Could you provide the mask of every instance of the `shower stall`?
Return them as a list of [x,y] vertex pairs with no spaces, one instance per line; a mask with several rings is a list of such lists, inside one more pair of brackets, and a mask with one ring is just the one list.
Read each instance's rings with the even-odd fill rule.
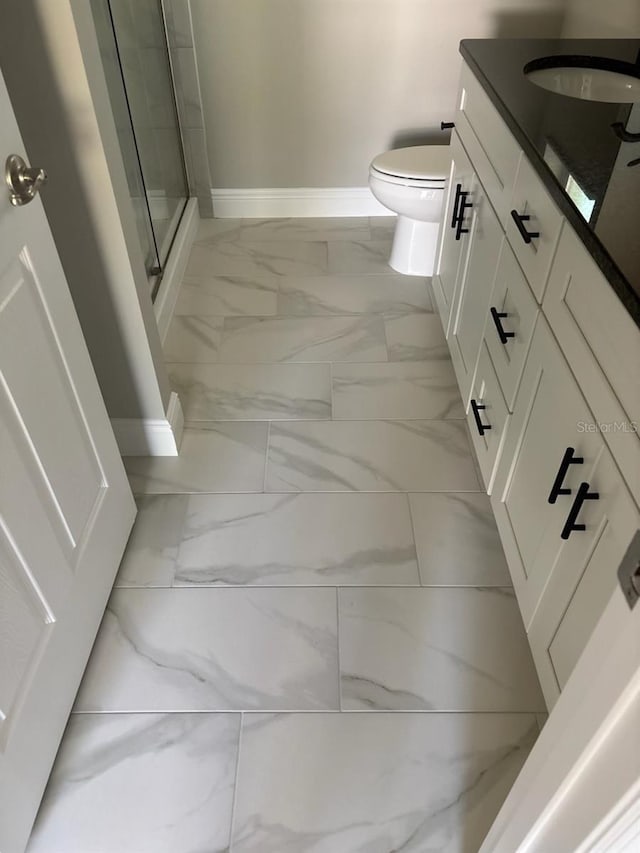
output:
[[189,195],[182,142],[175,99],[162,0],[90,0],[108,89],[134,211],[137,231],[145,261],[152,297],[157,293],[167,259]]

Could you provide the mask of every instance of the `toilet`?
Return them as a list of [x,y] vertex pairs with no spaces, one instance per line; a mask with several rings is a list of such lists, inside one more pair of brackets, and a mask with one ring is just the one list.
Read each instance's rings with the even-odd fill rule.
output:
[[424,145],[391,150],[376,156],[371,163],[369,171],[369,185],[374,197],[383,205],[398,215],[389,265],[396,271],[408,275],[431,276],[434,269],[436,244],[443,201],[445,183],[449,173],[451,162],[449,145]]

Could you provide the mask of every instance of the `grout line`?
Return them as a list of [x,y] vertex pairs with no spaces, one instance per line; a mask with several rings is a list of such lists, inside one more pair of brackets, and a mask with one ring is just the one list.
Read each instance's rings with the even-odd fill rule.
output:
[[242,737],[244,726],[244,719],[245,711],[240,711],[240,720],[238,736],[238,745],[236,762],[234,790],[233,795],[231,812],[229,830],[229,853],[231,853],[233,846],[234,825],[238,792],[238,786],[240,767],[240,757],[242,742]]
[[513,591],[513,586],[509,584],[426,584],[412,583],[408,584],[380,583],[362,582],[364,583],[320,584],[316,583],[276,584],[233,584],[229,583],[209,584],[163,585],[117,586],[112,589],[129,591],[134,590],[189,590],[194,592],[202,590],[217,590],[221,591],[238,590],[266,590],[271,589],[294,590],[304,589],[317,590],[328,590],[332,589],[343,590],[385,589],[413,591],[420,590],[435,590],[448,589],[481,591],[504,590]]
[[329,376],[330,408],[330,416],[329,420],[335,420],[334,411],[335,404],[334,399],[334,363],[329,361]]
[[496,715],[509,716],[513,715],[537,717],[539,715],[549,715],[549,710],[496,710],[462,709],[386,709],[382,708],[370,709],[346,709],[342,711],[330,708],[320,709],[293,709],[271,708],[261,709],[248,709],[192,710],[156,710],[72,711],[70,716],[79,717],[150,715],[162,716],[173,715],[223,715],[227,716],[236,715],[247,716],[270,715],[276,716],[287,715],[340,715],[345,714],[360,715],[387,714],[411,714],[424,716],[463,715],[473,715],[477,716]]
[[337,655],[338,701],[338,709],[341,713],[343,710],[342,695],[342,682],[341,675],[342,671],[340,645],[340,611],[339,602],[340,598],[339,593],[339,588],[335,586],[336,604],[336,629]]
[[268,421],[266,444],[265,445],[265,458],[264,465],[263,482],[263,486],[262,493],[266,493],[267,472],[270,444],[271,430],[271,426],[272,422]]

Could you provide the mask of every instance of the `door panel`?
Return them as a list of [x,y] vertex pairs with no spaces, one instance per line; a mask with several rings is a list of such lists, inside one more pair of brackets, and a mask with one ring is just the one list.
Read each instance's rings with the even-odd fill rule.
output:
[[573,532],[566,541],[556,540],[557,558],[529,631],[529,638],[547,702],[552,704],[566,683],[602,612],[603,602],[609,599],[617,583],[616,571],[635,533],[640,527],[640,514],[609,451],[604,448],[587,480],[591,491],[599,494],[599,499],[584,502],[577,521],[585,525],[586,530]]
[[452,360],[465,407],[469,404],[472,383],[476,368],[485,328],[501,245],[504,238],[501,226],[476,175],[468,199],[469,208],[464,222],[468,222],[470,247],[458,286],[459,291],[448,338]]
[[[38,282],[27,250],[23,249],[19,256],[0,277],[0,363],[2,367],[4,394],[8,397],[33,458],[33,465],[38,469],[42,496],[48,493],[49,512],[69,559],[77,548],[101,499],[106,483],[78,403],[77,397]],[[39,365],[37,380],[28,374],[34,363]]]
[[473,178],[473,168],[457,135],[454,130],[451,140],[451,153],[452,159],[447,196],[446,208],[442,225],[442,241],[437,275],[434,279],[434,289],[445,335],[448,335],[453,315],[457,292],[457,286],[469,243],[469,232],[459,233],[456,223],[458,210],[460,205],[460,192],[471,192]]
[[[514,585],[525,623],[528,627],[560,552],[560,534],[579,484],[589,477],[605,447],[601,435],[580,429],[580,424],[592,423],[593,418],[568,367],[543,318],[539,316],[531,348],[516,401],[492,496],[492,502],[511,568]],[[582,463],[570,464],[561,487],[572,492],[559,495],[553,504],[548,500],[564,454],[568,447],[574,448],[576,457],[583,459]]]
[[[0,183],[0,850],[4,853],[23,852],[135,515],[135,506],[40,198],[21,206],[11,206],[8,186]],[[2,166],[11,153],[26,156],[4,84],[0,76],[0,159]]]
[[54,620],[50,611],[34,583],[19,553],[2,525],[0,529],[0,749],[4,748],[8,739],[10,728],[17,715],[21,698],[29,684],[35,668],[47,641],[47,635]]

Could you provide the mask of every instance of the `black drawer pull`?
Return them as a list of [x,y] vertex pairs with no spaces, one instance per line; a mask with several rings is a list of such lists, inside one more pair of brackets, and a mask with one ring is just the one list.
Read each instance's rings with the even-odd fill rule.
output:
[[477,403],[473,398],[470,403],[477,428],[480,436],[483,436],[485,432],[491,429],[491,425],[483,424],[481,418],[480,411],[485,410],[486,406]]
[[456,186],[451,224],[451,228],[455,228],[457,224],[458,218],[458,207],[460,200],[462,192],[462,184],[458,183]]
[[495,307],[491,307],[490,312],[493,320],[500,340],[503,345],[507,344],[509,338],[515,337],[515,333],[505,331],[501,321],[509,316],[506,312],[498,312]]
[[524,214],[519,214],[515,209],[510,212],[513,220],[521,236],[526,244],[530,244],[534,238],[540,238],[540,232],[531,232],[526,229],[524,223],[530,221],[530,215]]
[[458,212],[458,216],[456,229],[455,240],[460,241],[462,234],[469,233],[469,229],[464,227],[464,215],[465,209],[474,207],[472,203],[465,201],[469,193],[465,191],[460,193],[460,202]]
[[584,464],[584,458],[575,456],[575,448],[569,446],[565,451],[550,493],[548,499],[549,504],[555,504],[559,495],[571,495],[571,489],[563,487],[563,483],[571,464]]
[[452,122],[447,122],[441,121],[440,123],[440,127],[442,131],[454,128],[456,123]]
[[560,536],[563,540],[567,540],[573,531],[586,531],[586,525],[578,523],[576,521],[583,504],[587,500],[598,500],[600,496],[598,492],[589,492],[589,483],[583,482],[580,486]]

